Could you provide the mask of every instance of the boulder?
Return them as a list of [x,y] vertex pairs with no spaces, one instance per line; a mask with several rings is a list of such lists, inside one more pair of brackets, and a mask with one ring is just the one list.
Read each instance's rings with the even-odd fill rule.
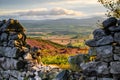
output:
[[108,19],[103,21],[103,23],[102,23],[104,28],[107,28],[111,26],[115,26],[117,22],[117,19],[115,17],[112,17],[108,18]]
[[17,69],[17,65],[15,65],[19,62],[16,60],[11,58],[7,58],[3,57],[5,58],[0,58],[0,64],[1,62],[0,67],[4,70],[13,70]]
[[111,44],[113,41],[113,37],[111,36],[104,36],[104,37],[97,41],[96,44],[98,46],[102,46]]
[[97,29],[93,31],[94,39],[97,40],[101,39],[102,37],[106,36],[106,35],[103,29]]
[[111,62],[110,65],[110,73],[115,74],[119,74],[120,76],[120,62],[116,61],[117,62]]
[[0,41],[7,41],[8,39],[8,34],[6,33],[2,33],[0,36]]
[[114,41],[119,44],[120,44],[120,32],[116,33],[114,35]]
[[114,32],[119,32],[120,30],[120,26],[110,26],[108,29],[109,31]]
[[116,61],[120,61],[120,54],[114,54],[114,60]]
[[113,54],[112,49],[113,51],[113,47],[109,45],[107,46],[96,47],[97,54],[97,58],[101,60],[102,61],[104,61],[109,62],[113,60],[112,58]]
[[69,71],[68,70],[64,70],[62,71],[56,76],[55,80],[69,80]]
[[90,47],[97,47],[96,40],[94,39],[90,40],[89,40],[85,42],[86,45]]
[[0,47],[0,55],[5,56],[3,57],[8,57],[15,58],[16,56],[16,54],[18,54],[20,49],[16,47],[11,48],[13,47]]
[[94,40],[96,39],[86,41],[85,44],[91,47],[95,47],[107,45],[111,44],[113,41],[114,43],[113,38],[112,36],[105,36],[103,37],[102,38],[98,40]]
[[120,46],[114,46],[114,51],[113,49],[114,54],[120,54]]

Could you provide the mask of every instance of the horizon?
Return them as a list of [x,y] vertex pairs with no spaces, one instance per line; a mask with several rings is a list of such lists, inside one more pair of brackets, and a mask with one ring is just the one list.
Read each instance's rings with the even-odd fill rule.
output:
[[72,19],[81,19],[90,18],[98,16],[101,17],[105,17],[105,13],[107,9],[103,7],[100,3],[97,2],[97,0],[90,0],[92,1],[84,0],[85,1],[79,0],[60,0],[62,1],[56,0],[33,0],[35,1],[31,0],[19,0],[21,1],[17,0],[8,1],[6,0],[0,0],[0,11],[1,11],[0,15],[0,19],[6,19],[13,18],[19,20],[51,20],[67,18]]

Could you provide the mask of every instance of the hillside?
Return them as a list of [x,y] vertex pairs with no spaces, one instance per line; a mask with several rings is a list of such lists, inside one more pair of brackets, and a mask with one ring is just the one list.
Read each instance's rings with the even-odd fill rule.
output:
[[71,54],[82,53],[86,53],[87,51],[87,49],[73,48],[67,48],[64,46],[50,41],[46,40],[32,38],[28,38],[27,41],[27,43],[33,47],[35,46],[41,49],[44,55],[44,53],[46,53],[51,54],[49,53],[56,54]]
[[25,25],[26,31],[27,29],[27,34],[30,36],[39,36],[54,35],[76,35],[80,34],[83,35],[87,35],[91,33],[93,29],[94,30],[96,27],[97,29],[96,24],[98,20],[102,21],[103,19],[104,18],[96,17],[92,17],[94,18],[80,19],[64,19],[48,20],[23,20],[19,21],[21,22],[24,27]]

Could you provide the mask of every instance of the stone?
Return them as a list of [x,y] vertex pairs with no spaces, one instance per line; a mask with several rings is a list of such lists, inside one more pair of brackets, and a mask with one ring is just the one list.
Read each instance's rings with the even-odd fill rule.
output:
[[96,56],[97,54],[96,47],[90,47],[89,52],[88,50],[88,55],[91,56]]
[[96,39],[86,41],[85,44],[91,47],[95,47],[107,45],[111,44],[113,41],[114,43],[113,38],[112,36],[105,36],[103,37],[102,38],[98,40],[94,40]]
[[104,62],[99,62],[101,61],[97,62],[92,62],[84,63],[80,64],[81,69],[82,69],[84,74],[91,77],[97,76],[102,75],[100,76],[109,74],[109,71],[108,64]]
[[88,77],[84,80],[97,80],[97,78],[95,77]]
[[119,32],[120,30],[120,26],[112,26],[108,28],[109,31],[114,32]]
[[113,54],[112,49],[113,51],[113,47],[109,45],[106,46],[96,47],[97,54],[97,58],[101,60],[102,61],[109,62],[113,60],[112,58]]
[[0,41],[7,41],[8,39],[8,34],[6,33],[2,33],[0,36]]
[[11,47],[19,47],[23,46],[23,43],[19,40],[11,40],[8,42],[8,46]]
[[97,30],[93,31],[94,39],[97,40],[101,39],[102,37],[106,36],[106,35],[103,29],[95,29]]
[[112,78],[97,78],[97,80],[115,80]]
[[114,35],[114,41],[119,44],[120,44],[120,32],[116,33]]
[[97,76],[96,66],[96,62],[90,62],[86,63],[81,63],[80,66],[82,70],[84,75],[88,77],[92,77]]
[[113,37],[111,36],[104,36],[104,37],[97,41],[96,44],[98,46],[102,46],[111,44],[113,41]]
[[115,74],[120,74],[120,62],[116,61],[117,62],[111,62],[110,65],[110,73]]
[[0,63],[0,67],[4,70],[12,70],[17,69],[16,63],[17,65],[18,61],[17,60],[10,58],[1,58],[0,61],[1,65]]
[[21,33],[18,33],[14,34],[10,34],[8,39],[11,40],[18,40],[22,39],[23,35]]
[[114,54],[120,54],[120,46],[114,46],[114,51],[113,49]]
[[85,44],[90,47],[96,47],[97,46],[96,41],[97,40],[94,39],[86,41],[85,40]]
[[2,56],[14,58],[17,56],[15,55],[19,53],[19,48],[15,47],[11,48],[12,47],[0,47],[0,53]]
[[114,54],[114,60],[116,61],[120,61],[120,54]]
[[19,60],[21,61],[18,61],[16,65],[17,65],[17,69],[19,70],[24,69],[28,66],[25,65],[29,64],[25,61]]
[[115,17],[111,17],[103,21],[103,23],[102,23],[104,28],[107,28],[111,26],[115,26],[117,22],[117,19]]
[[69,75],[69,71],[68,70],[64,70],[62,71],[56,76],[55,80],[70,80],[68,79]]

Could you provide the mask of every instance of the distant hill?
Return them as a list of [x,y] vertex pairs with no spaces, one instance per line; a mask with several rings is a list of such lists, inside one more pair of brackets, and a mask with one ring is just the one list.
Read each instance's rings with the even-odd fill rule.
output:
[[27,30],[27,32],[30,32],[28,33],[33,32],[31,33],[36,32],[43,32],[48,33],[52,35],[56,35],[60,34],[63,35],[70,34],[85,33],[90,34],[88,33],[93,31],[91,30],[93,30],[97,27],[95,26],[98,20],[102,21],[103,20],[105,19],[98,17],[92,17],[94,18],[80,19],[64,19],[48,20],[22,20],[20,21]]

